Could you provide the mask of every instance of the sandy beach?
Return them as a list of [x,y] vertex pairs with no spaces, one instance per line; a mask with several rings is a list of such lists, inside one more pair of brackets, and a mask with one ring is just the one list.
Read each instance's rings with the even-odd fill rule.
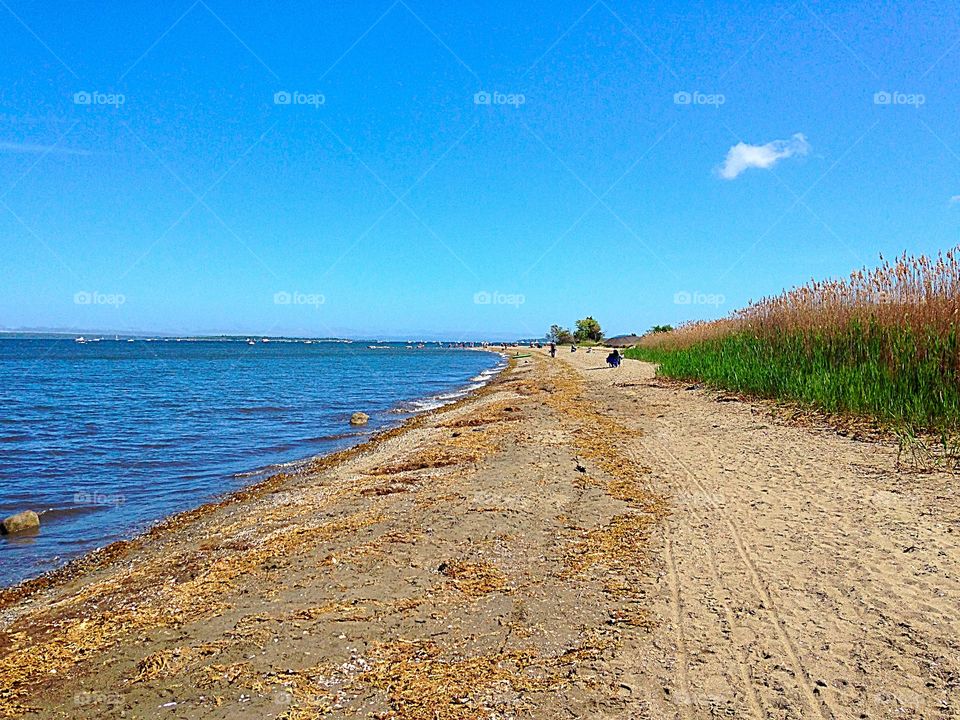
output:
[[417,417],[360,447],[318,461],[304,474],[279,476],[219,503],[171,519],[144,537],[110,547],[47,579],[0,594],[0,718],[431,718],[951,718],[960,715],[960,509],[955,476],[896,472],[896,445],[847,437],[827,427],[804,427],[781,419],[768,405],[656,380],[653,366],[633,360],[608,370],[602,351],[558,354],[530,351],[470,399]]

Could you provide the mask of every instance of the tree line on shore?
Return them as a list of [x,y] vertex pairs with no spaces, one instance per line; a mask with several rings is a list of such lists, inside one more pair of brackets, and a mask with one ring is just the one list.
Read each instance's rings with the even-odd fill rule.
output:
[[600,323],[590,315],[576,321],[574,331],[556,324],[551,326],[546,336],[548,341],[558,344],[582,344],[587,343],[594,344],[599,343],[603,340],[604,336]]

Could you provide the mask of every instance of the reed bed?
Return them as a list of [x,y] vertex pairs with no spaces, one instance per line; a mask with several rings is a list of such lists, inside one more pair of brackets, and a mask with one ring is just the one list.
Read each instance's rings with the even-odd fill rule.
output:
[[957,248],[932,258],[903,255],[874,269],[856,271],[846,280],[818,281],[751,304],[722,320],[687,324],[671,332],[648,334],[627,356],[659,363],[659,374],[680,379],[699,380],[723,389],[800,402],[831,412],[869,417],[893,427],[927,431],[953,432],[960,428],[960,337],[957,330],[960,313],[960,262]]

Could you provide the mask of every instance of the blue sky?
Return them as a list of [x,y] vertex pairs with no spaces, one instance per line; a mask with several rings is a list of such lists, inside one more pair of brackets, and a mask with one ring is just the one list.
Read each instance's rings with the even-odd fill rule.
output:
[[960,219],[960,6],[952,2],[565,2],[439,3],[420,0],[299,4],[178,0],[116,5],[0,0],[0,268],[0,327],[88,328],[163,332],[445,337],[539,335],[550,325],[593,314],[609,333],[642,331],[653,324],[721,316],[753,299],[817,278],[836,277],[900,252],[929,253],[957,245]]

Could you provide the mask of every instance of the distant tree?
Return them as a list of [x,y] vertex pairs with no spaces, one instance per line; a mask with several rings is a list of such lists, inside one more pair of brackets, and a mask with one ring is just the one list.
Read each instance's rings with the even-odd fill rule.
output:
[[666,324],[664,325],[657,325],[653,326],[650,330],[651,333],[660,333],[669,332],[674,329],[670,324]]
[[587,341],[598,342],[603,339],[603,333],[600,324],[591,316],[576,321],[576,329],[574,336],[578,343]]

